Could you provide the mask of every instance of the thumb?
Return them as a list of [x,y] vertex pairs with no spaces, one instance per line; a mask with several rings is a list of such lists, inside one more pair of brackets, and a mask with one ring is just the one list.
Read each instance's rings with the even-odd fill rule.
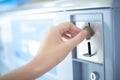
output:
[[73,38],[66,43],[66,46],[69,46],[70,51],[72,49],[85,39],[87,35],[87,31],[85,30],[83,30],[79,33]]

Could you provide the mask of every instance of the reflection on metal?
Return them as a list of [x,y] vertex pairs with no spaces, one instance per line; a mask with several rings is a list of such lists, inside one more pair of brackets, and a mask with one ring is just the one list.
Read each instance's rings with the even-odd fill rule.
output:
[[[111,5],[111,0],[35,0],[33,1],[33,0],[26,3],[24,3],[20,6],[28,9],[29,8],[46,8],[44,5],[51,3],[54,3],[55,5],[51,7],[48,6],[47,8],[54,8],[52,7],[56,8],[54,7],[59,8],[63,8],[63,10],[66,9],[80,9],[89,8],[104,7],[110,7]],[[87,7],[86,5],[87,3]]]

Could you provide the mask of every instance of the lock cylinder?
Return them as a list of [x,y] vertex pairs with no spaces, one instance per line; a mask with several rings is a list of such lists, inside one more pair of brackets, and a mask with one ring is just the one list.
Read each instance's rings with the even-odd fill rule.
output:
[[93,29],[92,30],[91,26],[89,22],[87,27],[86,25],[84,28],[85,31],[86,29],[88,33],[86,39],[89,40],[95,33]]

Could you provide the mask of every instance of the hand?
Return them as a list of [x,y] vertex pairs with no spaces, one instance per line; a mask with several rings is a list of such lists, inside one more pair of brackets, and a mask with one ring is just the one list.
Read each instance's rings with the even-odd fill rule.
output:
[[[82,41],[84,40],[84,37],[85,39],[87,35],[87,31],[86,30],[82,30],[77,27],[73,24],[68,22],[64,23],[63,23],[53,27],[49,28],[45,34],[45,37],[43,39],[42,46],[41,44],[40,50],[39,50],[37,55],[33,61],[34,65],[36,64],[36,66],[38,66],[36,69],[41,72],[43,72],[42,74],[44,73],[56,65],[66,57],[70,51]],[[68,39],[68,41],[64,41],[62,38]],[[72,36],[70,36],[66,35],[68,34]],[[41,64],[45,64],[43,65],[41,67]]]
[[[63,23],[53,27],[49,28],[45,34],[46,34],[44,38],[41,46],[37,54],[31,62],[22,67],[7,74],[0,78],[0,80],[33,80],[42,75],[56,65],[66,57],[70,51],[82,41],[87,36],[87,32],[86,30],[82,30],[75,26],[74,24],[70,23],[66,22],[68,23]],[[62,38],[68,39],[68,41],[64,41]],[[70,36],[66,35],[69,34]]]
[[[87,34],[87,31],[86,30],[82,30],[74,25],[74,24],[67,22],[65,23],[63,23],[53,27],[49,28],[45,34],[46,34],[44,38],[43,37],[43,41],[42,44],[40,48],[41,48],[39,51],[37,56],[39,57],[40,54],[41,56],[41,52],[42,52],[46,53],[44,55],[46,54],[46,57],[48,54],[48,56],[53,58],[51,59],[57,58],[54,60],[56,60],[60,61],[64,59],[67,54],[76,46],[85,38],[86,38]],[[68,41],[64,41],[63,38],[68,39]],[[69,37],[68,35],[69,33]]]

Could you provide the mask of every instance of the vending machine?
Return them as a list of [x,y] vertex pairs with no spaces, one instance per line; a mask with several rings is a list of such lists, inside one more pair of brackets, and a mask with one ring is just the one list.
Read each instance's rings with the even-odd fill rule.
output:
[[111,5],[108,7],[103,7],[88,9],[79,10],[74,12],[70,12],[70,16],[71,22],[72,22],[77,26],[88,31],[88,36],[73,50],[73,76],[74,76],[73,80],[120,80],[120,62],[119,64],[120,56],[120,41],[119,43],[120,39],[119,35],[120,33],[120,1],[118,0],[113,0],[112,2],[111,0]]

